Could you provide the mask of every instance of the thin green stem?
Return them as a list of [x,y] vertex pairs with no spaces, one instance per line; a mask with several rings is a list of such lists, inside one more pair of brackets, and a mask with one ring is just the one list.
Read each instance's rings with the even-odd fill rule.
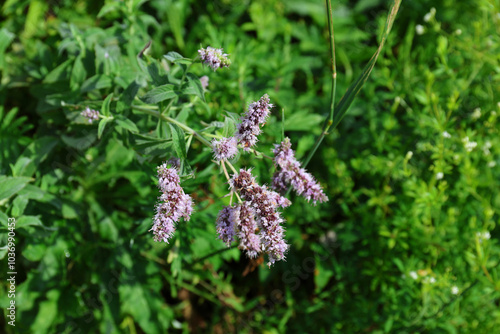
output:
[[226,160],[221,160],[221,166],[228,182],[230,181],[230,177],[229,177],[224,161]]
[[333,13],[331,4],[331,0],[326,0],[327,10],[328,23],[330,42],[331,63],[332,75],[331,97],[330,106],[330,110],[329,114],[325,120],[321,133],[312,149],[307,157],[303,163],[303,167],[306,167],[321,144],[324,138],[329,132],[328,132],[333,123],[335,112],[336,81],[337,75],[336,69],[335,46],[334,36],[333,21]]
[[236,174],[238,173],[234,167],[230,162],[226,160],[226,162],[233,172]]
[[133,105],[132,108],[136,110],[138,110],[150,115],[154,116],[170,123],[178,126],[186,132],[195,136],[198,140],[204,144],[209,147],[212,147],[212,144],[206,139],[194,130],[186,125],[168,116],[161,114],[157,111],[142,107]]

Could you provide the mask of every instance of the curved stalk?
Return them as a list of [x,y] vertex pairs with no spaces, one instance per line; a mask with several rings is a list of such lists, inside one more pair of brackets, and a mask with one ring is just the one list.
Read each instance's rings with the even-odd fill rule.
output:
[[336,79],[337,75],[336,69],[335,46],[333,24],[333,13],[331,4],[331,0],[326,0],[327,9],[328,25],[330,41],[330,51],[331,61],[332,81],[331,91],[330,106],[330,111],[328,117],[327,117],[323,126],[322,131],[309,154],[303,163],[303,167],[306,167],[324,139],[333,123],[335,112]]

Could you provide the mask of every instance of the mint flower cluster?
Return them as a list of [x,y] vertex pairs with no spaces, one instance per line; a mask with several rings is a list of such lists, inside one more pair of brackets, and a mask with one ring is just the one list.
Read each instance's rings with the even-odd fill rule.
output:
[[[273,265],[275,261],[284,259],[289,246],[284,239],[284,229],[280,224],[284,222],[278,210],[279,206],[283,208],[289,206],[291,202],[277,193],[269,189],[265,186],[260,186],[252,175],[250,170],[240,169],[239,173],[234,175],[229,182],[232,191],[237,191],[241,196],[244,201],[239,210],[239,214],[229,216],[231,224],[221,225],[222,223],[219,219],[218,224],[218,231],[222,231],[225,225],[226,229],[221,235],[237,235],[240,240],[240,248],[246,250],[249,257],[254,257],[260,252],[268,253],[269,259],[268,265]],[[259,231],[256,238],[255,234],[257,230]],[[256,223],[251,223],[255,220]]]
[[91,123],[95,120],[98,120],[99,118],[99,111],[90,109],[87,105],[86,109],[81,112],[80,115],[88,119],[88,122]]
[[[267,253],[269,266],[284,259],[289,247],[285,239],[284,221],[279,210],[291,206],[291,201],[283,196],[291,186],[297,193],[313,203],[329,201],[321,187],[311,174],[306,171],[296,159],[288,137],[273,150],[274,158],[266,157],[272,159],[277,169],[273,177],[272,188],[258,184],[250,169],[241,168],[238,172],[230,162],[238,153],[238,149],[257,154],[254,148],[273,107],[266,93],[257,101],[251,102],[237,125],[233,137],[216,137],[210,144],[215,162],[220,165],[227,179],[231,198],[230,203],[221,209],[216,220],[217,236],[229,247],[234,241],[239,243],[238,247],[251,259]],[[182,217],[189,221],[193,204],[190,196],[185,194],[179,184],[180,180],[177,171],[180,160],[158,166],[159,187],[162,192],[152,228],[156,241],[168,241],[173,235],[176,223]],[[229,66],[229,62],[222,50],[208,47],[199,51],[201,60],[215,70],[223,66]],[[230,167],[234,173],[230,178],[226,166]],[[232,203],[234,194],[239,202]]]
[[203,63],[204,63],[210,67],[215,71],[221,67],[228,67],[231,63],[230,59],[228,58],[228,54],[224,54],[222,48],[219,49],[208,46],[206,49],[202,49],[198,50],[199,55]]
[[233,206],[226,206],[220,211],[216,221],[217,225],[217,232],[219,236],[219,239],[223,240],[228,247],[234,241],[236,236],[240,241],[240,249],[244,250],[249,258],[256,258],[261,249],[260,239],[256,232],[258,228],[257,222],[255,220],[255,212],[248,202],[243,202],[242,204]]
[[291,148],[291,143],[289,138],[286,138],[280,145],[275,145],[275,149],[273,151],[275,164],[279,167],[279,171],[275,172],[273,179],[273,188],[282,193],[285,193],[291,185],[298,195],[305,197],[308,201],[313,200],[313,204],[316,205],[316,202],[324,202],[328,201],[328,197],[323,192],[320,186],[311,174],[306,171],[296,159],[294,151]]
[[176,169],[172,167],[169,164],[165,163],[157,167],[159,183],[158,187],[162,193],[156,206],[156,213],[153,219],[153,227],[149,230],[153,232],[155,241],[160,241],[167,242],[172,236],[175,230],[175,224],[182,216],[187,221],[189,220],[193,209],[193,203],[191,197],[185,193],[180,185],[180,178]]
[[215,139],[212,140],[212,147],[214,154],[214,158],[216,161],[227,160],[234,158],[238,151],[236,138],[234,137],[226,138],[224,137],[219,140]]
[[251,149],[258,141],[257,137],[261,132],[261,128],[266,122],[270,112],[270,109],[274,106],[268,102],[270,102],[269,96],[266,94],[258,101],[250,103],[247,112],[242,116],[241,121],[237,126],[237,130],[234,137],[226,138],[221,138],[220,140],[212,139],[212,146],[215,160],[220,161],[224,159],[228,160],[233,158],[237,153],[237,145],[240,144],[245,151],[250,151]]
[[240,123],[237,127],[236,138],[238,139],[238,143],[242,145],[245,151],[250,151],[250,148],[254,146],[258,140],[257,137],[261,132],[261,128],[266,122],[270,112],[270,109],[274,106],[268,102],[270,102],[269,96],[266,93],[259,101],[250,103],[247,112],[243,116]]

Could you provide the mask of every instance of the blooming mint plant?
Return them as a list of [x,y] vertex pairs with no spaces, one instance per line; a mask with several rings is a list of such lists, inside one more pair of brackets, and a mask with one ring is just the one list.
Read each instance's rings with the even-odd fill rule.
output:
[[[188,221],[192,212],[193,203],[191,197],[185,194],[180,185],[180,176],[185,159],[185,153],[181,147],[182,129],[212,149],[214,162],[220,165],[229,186],[230,203],[219,212],[216,222],[218,236],[228,247],[236,240],[239,248],[251,259],[263,254],[267,254],[269,267],[279,260],[284,260],[290,246],[285,239],[284,221],[280,209],[290,206],[292,201],[282,196],[290,185],[309,200],[323,202],[329,200],[313,177],[302,168],[295,159],[288,137],[281,145],[277,145],[275,161],[282,171],[277,172],[282,181],[278,189],[282,195],[257,182],[250,169],[241,168],[238,172],[230,161],[236,157],[240,149],[247,153],[260,154],[255,149],[258,137],[268,119],[273,106],[268,95],[264,94],[258,101],[251,102],[238,123],[234,125],[235,130],[234,135],[225,137],[214,134],[211,142],[188,126],[168,117],[162,117],[172,125],[172,130],[179,135],[173,137],[179,141],[175,146],[179,155],[184,157],[175,169],[171,164],[165,163],[158,167],[159,187],[162,193],[157,204],[152,229],[155,240],[167,242],[172,238],[175,228],[181,217]],[[208,48],[199,50],[201,60],[215,70],[222,66],[228,66],[230,62],[220,49]],[[174,55],[171,59],[180,59],[181,55]],[[228,166],[232,172],[232,177],[228,172]],[[235,196],[238,202],[232,204]]]
[[[314,204],[327,202],[328,198],[319,183],[305,168],[312,156],[331,127],[337,126],[350,103],[341,104],[341,110],[334,111],[334,88],[332,94],[332,107],[321,134],[303,165],[296,158],[289,138],[285,138],[273,149],[274,158],[257,151],[256,145],[273,107],[269,95],[265,94],[257,101],[251,102],[237,124],[233,124],[235,130],[233,135],[228,127],[224,129],[224,136],[196,131],[185,124],[167,115],[171,105],[160,113],[145,107],[136,108],[169,123],[174,150],[180,159],[179,168],[173,168],[166,164],[158,166],[159,187],[162,192],[154,219],[152,229],[155,240],[168,242],[175,230],[175,225],[182,216],[188,221],[192,211],[192,200],[180,187],[180,175],[186,175],[187,155],[185,136],[189,136],[188,143],[194,137],[212,150],[214,162],[219,165],[229,186],[229,205],[223,206],[216,219],[217,236],[229,247],[233,242],[238,242],[238,246],[251,259],[263,254],[267,254],[269,266],[285,258],[290,247],[285,238],[284,220],[280,210],[291,205],[291,201],[285,197],[290,189]],[[207,81],[185,72],[176,89],[173,84],[155,88],[141,99],[147,103],[157,103],[180,93],[197,95],[203,102]],[[272,189],[259,184],[249,168],[236,169],[233,164],[239,150],[271,159],[276,168],[272,181]],[[229,67],[231,62],[223,50],[209,47],[198,50],[201,61],[215,71],[221,67]],[[164,57],[175,63],[185,64],[191,62],[179,54],[171,52]],[[352,86],[346,95],[357,93],[362,86]],[[332,50],[334,79],[331,86],[335,87],[335,58]],[[366,72],[370,73],[378,54],[377,52]],[[182,83],[187,78],[187,86]],[[206,136],[213,138],[210,142]],[[229,175],[228,168],[233,172]]]
[[[155,86],[140,97],[136,96],[144,85],[142,76],[125,88],[118,100],[110,93],[103,101],[100,113],[87,107],[81,114],[90,122],[102,118],[98,126],[97,139],[102,136],[108,124],[113,123],[120,132],[126,131],[134,134],[137,147],[144,147],[147,152],[163,151],[174,152],[178,160],[160,164],[158,168],[158,184],[161,194],[158,199],[151,229],[155,241],[169,242],[182,218],[188,222],[196,204],[181,186],[181,180],[196,176],[191,167],[188,154],[195,139],[212,151],[213,160],[221,169],[228,185],[229,205],[223,206],[216,219],[218,237],[228,246],[236,242],[250,259],[267,253],[269,266],[285,258],[290,247],[285,238],[285,222],[281,210],[291,205],[291,201],[287,198],[290,189],[314,204],[326,202],[328,198],[319,183],[305,168],[330,129],[337,126],[371,71],[380,52],[383,41],[363,72],[364,80],[355,82],[347,91],[335,110],[336,67],[332,28],[329,15],[332,63],[332,83],[331,108],[320,135],[302,164],[296,159],[290,139],[284,138],[284,130],[281,140],[275,140],[274,158],[257,150],[257,142],[274,106],[268,94],[264,94],[256,101],[250,102],[247,109],[238,120],[229,114],[222,126],[222,135],[219,130],[219,122],[199,122],[204,128],[193,129],[186,122],[189,117],[188,111],[196,104],[207,106],[205,95],[209,81],[207,76],[199,77],[190,71],[195,62],[175,52],[166,53],[161,61],[147,56],[151,41],[138,54],[136,60],[143,74]],[[271,183],[273,188],[258,183],[252,169],[247,166],[237,168],[232,165],[238,163],[239,153],[252,154],[272,161],[276,169]],[[229,55],[219,48],[208,47],[198,50],[199,59],[214,71],[222,67],[230,67]],[[152,131],[140,134],[137,125],[122,112],[131,109],[137,114],[143,114],[157,118],[155,138]],[[397,0],[388,22],[392,21],[400,4]],[[384,41],[392,24],[388,24],[384,32]],[[67,107],[81,107],[66,102]],[[196,165],[203,163],[202,159],[197,159]],[[330,4],[327,0],[327,8],[331,11]],[[117,114],[112,115],[113,105]]]

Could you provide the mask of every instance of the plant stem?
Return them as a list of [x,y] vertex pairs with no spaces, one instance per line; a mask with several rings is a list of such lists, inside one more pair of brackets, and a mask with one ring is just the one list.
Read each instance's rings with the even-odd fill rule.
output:
[[226,160],[226,162],[233,172],[235,174],[237,174],[238,173],[234,167],[230,162]]
[[151,115],[178,126],[186,132],[195,136],[198,140],[204,144],[209,147],[212,147],[211,143],[206,139],[194,130],[186,125],[168,116],[161,114],[157,111],[142,107],[133,105],[132,108],[143,112]]
[[227,180],[228,180],[228,182],[230,181],[230,177],[229,177],[224,161],[226,160],[221,160],[221,166],[223,170]]
[[330,112],[326,119],[322,129],[322,132],[316,141],[314,146],[305,160],[303,164],[304,169],[310,161],[313,156],[327,134],[331,126],[332,126],[335,113],[335,106],[336,84],[336,80],[337,74],[336,69],[335,46],[334,38],[333,21],[333,15],[331,3],[331,0],[326,0],[327,10],[328,23],[330,42],[331,65],[332,73],[331,100],[330,103]]

